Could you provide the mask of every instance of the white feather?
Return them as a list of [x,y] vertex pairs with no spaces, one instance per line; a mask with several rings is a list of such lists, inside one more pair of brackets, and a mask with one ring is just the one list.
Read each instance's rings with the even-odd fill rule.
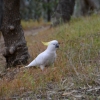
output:
[[38,55],[29,65],[25,66],[26,67],[38,66],[43,70],[45,66],[49,66],[49,65],[53,64],[56,58],[56,49],[57,51],[56,45],[58,45],[59,47],[58,41],[54,40],[52,41],[50,41],[48,46],[46,50]]

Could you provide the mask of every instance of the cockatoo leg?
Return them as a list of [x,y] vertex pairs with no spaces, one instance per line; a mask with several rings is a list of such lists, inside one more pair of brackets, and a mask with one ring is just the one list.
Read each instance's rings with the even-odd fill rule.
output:
[[40,65],[41,70],[43,71],[45,67],[43,66],[45,65]]

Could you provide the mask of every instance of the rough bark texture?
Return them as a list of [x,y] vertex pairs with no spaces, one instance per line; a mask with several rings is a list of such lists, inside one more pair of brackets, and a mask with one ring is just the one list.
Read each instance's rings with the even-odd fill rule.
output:
[[3,0],[4,6],[2,27],[2,33],[4,38],[5,44],[5,48],[4,55],[5,59],[6,57],[7,67],[15,67],[17,65],[26,64],[29,57],[28,50],[27,45],[26,47],[26,42],[24,37],[24,33],[20,24],[21,20],[20,22],[20,10],[19,12],[20,4],[20,0]]
[[2,24],[3,11],[3,0],[0,0],[0,29]]
[[99,13],[100,11],[100,0],[76,0],[74,14],[74,16],[78,17],[82,16],[89,15],[94,12]]
[[71,16],[72,15],[74,10],[75,0],[60,0],[57,7],[56,11],[53,17],[54,17],[53,25],[54,23],[55,25],[60,23],[61,21],[66,22],[68,22],[70,20]]
[[82,5],[81,8],[82,6],[81,12],[83,12],[83,15],[91,14],[92,11],[96,9],[99,9],[98,3],[97,2],[99,1],[95,0],[97,1],[93,0],[85,0],[80,4]]
[[100,2],[97,0],[84,0],[86,4],[91,8],[89,9],[98,9],[99,7],[98,3]]

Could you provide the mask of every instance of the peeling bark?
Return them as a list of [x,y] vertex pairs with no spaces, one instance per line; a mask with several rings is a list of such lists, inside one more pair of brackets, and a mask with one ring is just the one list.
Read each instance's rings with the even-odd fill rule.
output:
[[4,54],[3,54],[6,59],[7,64],[7,68],[10,67],[14,67],[18,65],[25,64],[26,64],[29,57],[28,50],[28,48],[27,48],[25,39],[23,29],[22,31],[22,26],[19,24],[21,23],[20,18],[20,9],[19,11],[20,5],[20,0],[3,0],[4,4],[3,18],[2,27],[2,33],[4,38],[5,44],[5,49]]

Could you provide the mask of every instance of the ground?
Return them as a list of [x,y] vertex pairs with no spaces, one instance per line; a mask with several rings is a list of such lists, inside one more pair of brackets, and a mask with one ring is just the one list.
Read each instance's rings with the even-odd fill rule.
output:
[[[49,26],[40,26],[35,28],[27,29],[24,30],[26,40],[31,58],[29,62],[32,60],[41,52],[46,48],[42,45],[41,41],[49,41],[55,39],[57,39],[60,43],[60,47],[57,53],[58,56],[56,61],[54,65],[48,68],[43,72],[38,68],[23,69],[17,68],[6,69],[6,71],[3,66],[5,66],[5,60],[1,54],[0,57],[0,61],[1,67],[0,71],[0,100],[53,100],[100,100],[100,70],[99,65],[100,63],[96,63],[100,60],[99,56],[100,44],[99,39],[100,41],[100,16],[91,16],[93,17],[88,17],[79,19],[75,19],[70,22],[70,23],[53,28]],[[3,39],[1,35],[0,44],[1,42],[0,47],[3,48],[4,46]],[[3,49],[0,49],[0,55],[3,51]]]

